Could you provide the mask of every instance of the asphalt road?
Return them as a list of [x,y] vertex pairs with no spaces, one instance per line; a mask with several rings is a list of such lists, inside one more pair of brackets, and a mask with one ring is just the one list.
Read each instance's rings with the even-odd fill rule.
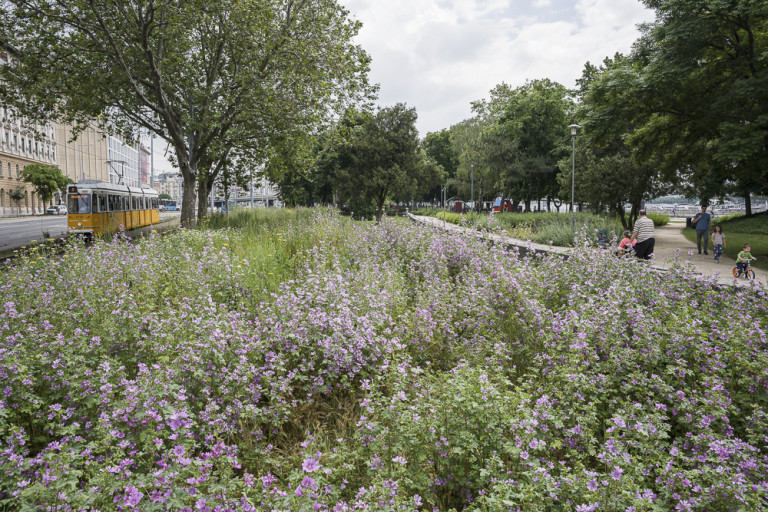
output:
[[[53,238],[67,234],[67,215],[37,215],[31,216],[8,218],[0,218],[0,253],[12,250],[28,245],[34,240],[41,242],[44,238],[44,232]],[[170,217],[178,216],[179,212],[165,212],[160,214],[161,220]]]
[[67,215],[40,215],[38,216],[30,216],[10,218],[0,218],[0,252],[11,250],[30,244],[32,240],[43,241],[45,231],[53,238],[67,233]]

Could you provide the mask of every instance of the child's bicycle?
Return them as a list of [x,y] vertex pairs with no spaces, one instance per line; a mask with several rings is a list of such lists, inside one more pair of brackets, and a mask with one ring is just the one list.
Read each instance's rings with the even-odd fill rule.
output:
[[741,271],[737,265],[733,269],[733,274],[735,278],[739,278],[744,274],[747,280],[754,280],[756,276],[750,265],[750,260],[746,260],[745,267],[744,271]]

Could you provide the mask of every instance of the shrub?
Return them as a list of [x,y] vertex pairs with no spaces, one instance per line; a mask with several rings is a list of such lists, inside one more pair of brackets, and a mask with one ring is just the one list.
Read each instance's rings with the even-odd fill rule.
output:
[[654,225],[658,227],[666,225],[669,223],[670,219],[668,215],[656,213],[648,213],[647,216],[649,218],[653,221]]
[[765,333],[768,328],[768,298],[754,289],[722,288],[686,267],[660,275],[641,262],[584,246],[567,259],[539,254],[527,258],[485,241],[386,218],[379,224],[353,222],[327,210],[261,211],[230,217],[227,227],[189,230],[132,241],[121,235],[88,248],[73,239],[63,259],[32,252],[19,258],[0,280],[0,380],[0,503],[8,510],[449,510],[592,510],[729,510],[759,510],[768,486],[768,416]]

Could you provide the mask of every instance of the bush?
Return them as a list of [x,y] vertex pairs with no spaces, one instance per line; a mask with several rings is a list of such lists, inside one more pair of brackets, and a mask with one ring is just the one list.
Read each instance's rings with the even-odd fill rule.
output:
[[668,215],[656,213],[647,213],[647,217],[651,219],[656,227],[667,225],[670,221],[670,217]]
[[686,267],[661,275],[642,262],[583,247],[568,259],[540,254],[523,258],[499,245],[385,217],[381,224],[353,222],[327,210],[261,211],[231,217],[222,229],[203,228],[131,241],[122,236],[87,247],[75,239],[62,259],[35,252],[19,258],[0,280],[0,377],[0,501],[2,510],[502,510],[759,510],[767,492],[768,368],[768,297],[748,288],[718,288]]

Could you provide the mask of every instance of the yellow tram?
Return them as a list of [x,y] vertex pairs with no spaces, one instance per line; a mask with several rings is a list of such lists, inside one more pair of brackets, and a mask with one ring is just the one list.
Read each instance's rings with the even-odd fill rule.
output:
[[122,229],[129,230],[159,223],[158,191],[99,181],[84,181],[68,185],[67,189],[68,229],[69,233],[95,235],[107,232],[114,232]]

